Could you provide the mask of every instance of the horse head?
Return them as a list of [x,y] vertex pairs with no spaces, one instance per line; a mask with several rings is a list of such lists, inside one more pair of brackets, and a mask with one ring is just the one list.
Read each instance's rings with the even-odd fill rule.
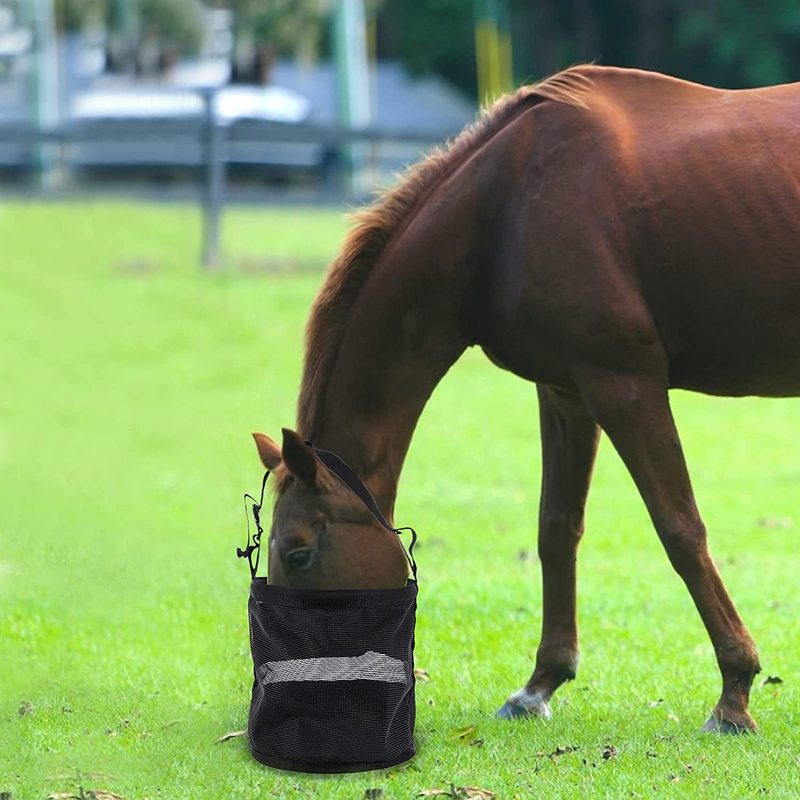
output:
[[281,448],[269,437],[260,433],[253,434],[260,458],[266,468],[275,474],[275,495],[269,540],[269,583],[281,586],[310,589],[387,589],[405,586],[408,575],[408,563],[398,536],[382,527],[355,493],[323,464],[309,445],[294,431],[284,428]]

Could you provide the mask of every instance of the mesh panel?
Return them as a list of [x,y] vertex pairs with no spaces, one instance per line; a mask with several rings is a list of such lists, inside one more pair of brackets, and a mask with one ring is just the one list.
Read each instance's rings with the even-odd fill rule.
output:
[[414,754],[413,730],[415,718],[413,652],[417,586],[412,581],[403,589],[388,590],[330,591],[291,590],[267,585],[262,578],[252,582],[249,604],[250,634],[255,676],[248,728],[253,755],[266,763],[289,768],[325,771],[378,768],[405,760]]
[[263,683],[302,681],[327,681],[366,680],[401,683],[407,683],[404,662],[383,654],[370,651],[360,656],[297,659],[267,662],[256,667],[256,680]]

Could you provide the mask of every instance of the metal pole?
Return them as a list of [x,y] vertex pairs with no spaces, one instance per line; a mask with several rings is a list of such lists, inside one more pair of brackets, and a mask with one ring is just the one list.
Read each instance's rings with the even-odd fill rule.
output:
[[[58,60],[53,0],[28,0],[22,3],[22,13],[26,17],[24,21],[31,27],[33,38],[29,79],[29,102],[31,123],[38,132],[55,128],[59,121],[58,94]],[[33,148],[33,160],[40,188],[45,189],[52,188],[56,180],[57,148],[53,143],[39,141]]]
[[[334,50],[336,65],[338,111],[339,122],[347,129],[368,127],[371,117],[369,71],[364,0],[336,0],[333,19],[334,29]],[[344,166],[344,181],[346,190],[359,194],[365,187],[361,186],[361,172],[365,155],[363,145],[342,146],[341,155]]]
[[222,128],[217,122],[214,110],[216,89],[205,89],[201,92],[204,104],[204,123],[203,134],[205,174],[205,182],[203,204],[203,234],[202,267],[207,270],[217,267],[220,262],[220,227],[224,194],[225,170],[224,138]]

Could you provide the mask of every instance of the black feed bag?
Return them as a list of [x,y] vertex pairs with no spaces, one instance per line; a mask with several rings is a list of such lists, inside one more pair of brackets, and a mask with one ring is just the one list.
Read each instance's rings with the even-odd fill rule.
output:
[[248,611],[254,678],[248,724],[250,751],[257,760],[272,767],[294,771],[334,773],[380,769],[405,762],[415,755],[414,739],[415,709],[413,654],[417,589],[413,547],[417,535],[410,528],[394,529],[387,523],[366,487],[341,459],[331,452],[313,448],[323,464],[352,489],[384,527],[393,532],[411,530],[413,538],[408,554],[414,577],[404,588],[381,590],[303,590],[270,585],[267,578],[256,576],[261,535],[260,512],[268,472],[265,476],[259,503],[250,496],[257,532],[245,550],[237,549],[238,555],[249,559],[252,575]]

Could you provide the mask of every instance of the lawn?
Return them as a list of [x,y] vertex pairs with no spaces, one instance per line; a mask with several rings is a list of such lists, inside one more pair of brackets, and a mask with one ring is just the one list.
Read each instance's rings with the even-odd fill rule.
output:
[[476,785],[505,798],[688,796],[702,797],[800,796],[800,455],[800,401],[710,398],[675,392],[674,407],[716,560],[760,649],[764,671],[753,689],[752,710],[762,730],[755,736],[721,738],[698,733],[718,695],[718,675],[710,645],[686,591],[669,566],[630,480],[607,440],[601,446],[580,559],[581,669],[553,700],[554,720],[496,721],[492,714],[531,674],[540,621],[539,575],[535,549],[539,466],[535,388],[495,368],[477,351],[469,351],[438,388],[418,427],[401,483],[397,520],[419,531],[420,590],[416,662],[431,678],[417,686],[417,759],[393,771],[318,778],[269,770],[251,760],[242,737],[217,740],[244,727],[251,681],[246,614],[248,571],[233,553],[245,535],[240,493],[258,488],[261,472],[249,431],[272,434],[293,423],[304,320],[325,263],[335,252],[345,227],[341,213],[327,210],[267,209],[228,212],[224,233],[227,269],[214,275],[198,273],[199,218],[193,208],[105,203],[0,205],[0,734],[0,796],[17,800],[100,789],[128,798],[412,798],[424,790]]

